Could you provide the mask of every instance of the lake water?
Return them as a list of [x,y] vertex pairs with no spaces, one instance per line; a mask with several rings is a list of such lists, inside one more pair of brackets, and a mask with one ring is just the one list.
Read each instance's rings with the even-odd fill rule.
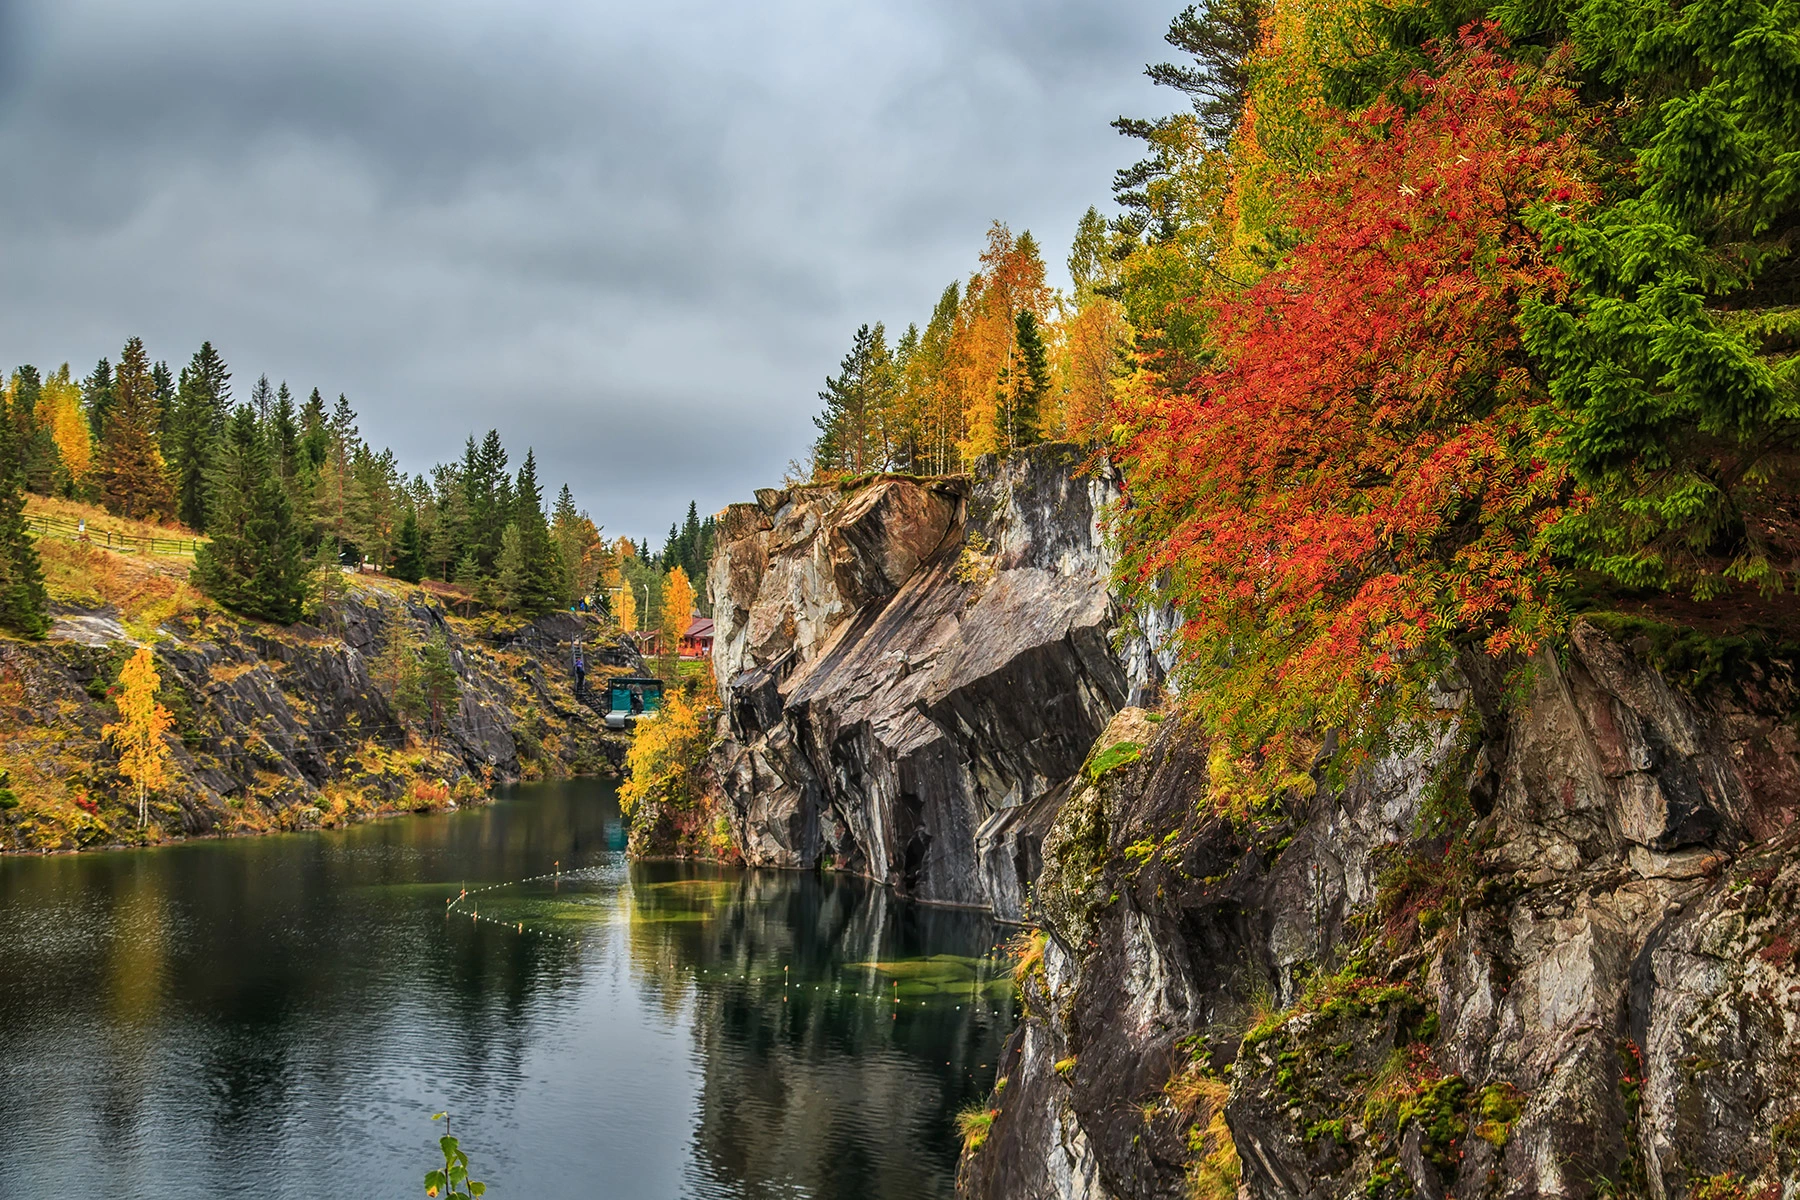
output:
[[802,1197],[912,1200],[953,1195],[956,1110],[988,1093],[1013,1006],[996,948],[1006,932],[980,915],[907,904],[857,879],[625,862],[621,821],[610,783],[582,781],[521,787],[492,806],[325,832],[37,859],[0,858],[0,1197],[416,1197],[437,1148],[432,1114],[444,1110],[494,1198]]

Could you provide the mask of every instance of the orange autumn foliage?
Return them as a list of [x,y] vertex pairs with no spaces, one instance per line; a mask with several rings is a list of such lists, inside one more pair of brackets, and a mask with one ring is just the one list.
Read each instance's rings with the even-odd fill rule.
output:
[[1133,436],[1124,455],[1131,502],[1121,521],[1129,573],[1148,598],[1171,599],[1185,616],[1179,646],[1191,693],[1222,741],[1255,762],[1266,783],[1304,769],[1328,729],[1356,730],[1336,762],[1345,766],[1415,718],[1460,645],[1497,653],[1535,648],[1551,629],[1556,576],[1544,531],[1572,501],[1565,475],[1548,463],[1540,407],[1546,398],[1528,370],[1515,320],[1523,298],[1560,295],[1566,283],[1523,222],[1528,209],[1585,197],[1579,111],[1555,59],[1539,69],[1501,59],[1491,30],[1471,30],[1433,74],[1411,77],[1412,113],[1383,101],[1343,123],[1348,133],[1322,153],[1319,174],[1297,181],[1291,219],[1301,242],[1259,282],[1207,302],[1217,358],[1183,391],[1152,387],[1134,395]]

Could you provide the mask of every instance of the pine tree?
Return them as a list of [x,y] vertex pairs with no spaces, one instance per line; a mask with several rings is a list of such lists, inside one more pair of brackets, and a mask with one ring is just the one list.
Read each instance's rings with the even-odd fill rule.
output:
[[448,724],[448,715],[457,705],[460,694],[460,682],[443,628],[435,629],[420,651],[420,686],[425,707],[429,714],[433,747]]
[[456,578],[456,568],[463,552],[468,522],[466,501],[460,467],[456,464],[440,464],[434,468],[432,488],[435,497],[436,521],[430,544],[430,555],[435,577],[448,581]]
[[551,536],[561,560],[568,595],[571,599],[589,596],[595,586],[601,542],[599,531],[585,515],[577,510],[570,488],[565,483],[560,490],[551,521]]
[[1049,390],[1049,367],[1047,354],[1037,319],[1030,309],[1020,309],[1015,318],[1015,345],[1001,384],[1002,397],[1001,412],[1008,449],[1016,449],[1031,445],[1040,440],[1040,415]]
[[521,532],[517,523],[510,522],[503,528],[501,551],[497,557],[494,581],[495,596],[501,608],[508,612],[518,611],[524,606],[527,583],[527,568]]
[[270,420],[270,445],[273,464],[284,481],[292,480],[298,471],[300,430],[298,416],[288,384],[284,380],[278,388]]
[[253,570],[244,587],[245,604],[241,611],[274,622],[288,624],[300,620],[312,590],[312,573],[305,551],[304,540],[281,482],[271,474],[265,474],[253,495],[245,536],[254,548]]
[[103,357],[97,362],[95,369],[82,383],[83,404],[90,426],[90,435],[95,444],[100,442],[114,402],[114,382],[111,364],[107,358]]
[[329,453],[330,440],[323,400],[319,388],[314,388],[302,410],[300,421],[301,435],[301,462],[304,468],[316,473],[323,465]]
[[497,431],[490,429],[478,448],[471,436],[466,446],[463,470],[467,523],[465,547],[474,551],[484,573],[492,570],[499,553],[502,530],[511,516],[509,510],[510,479],[506,474],[507,456]]
[[419,651],[406,620],[400,617],[392,621],[390,630],[381,652],[371,665],[372,680],[389,701],[402,725],[417,720],[427,712]]
[[407,582],[417,584],[423,579],[425,570],[420,532],[416,509],[408,506],[399,534],[396,552],[390,573]]
[[250,403],[260,424],[266,427],[270,420],[274,406],[274,392],[267,374],[261,374],[253,387]]
[[177,517],[188,527],[201,532],[207,528],[207,475],[214,446],[223,431],[229,410],[229,371],[209,341],[204,343],[180,373],[172,414],[167,423],[170,433],[166,445],[173,481]]
[[166,445],[173,413],[176,393],[176,382],[165,360],[158,360],[152,369],[151,375],[159,419],[157,431],[159,442]]
[[681,530],[681,551],[679,563],[691,578],[704,572],[705,563],[699,559],[702,551],[701,540],[701,524],[697,508],[697,502],[691,501]]
[[138,519],[175,516],[174,499],[156,433],[160,423],[154,382],[141,339],[133,338],[127,342],[112,382],[112,409],[105,421],[96,474],[108,510]]
[[533,449],[529,449],[519,471],[513,493],[514,520],[520,532],[523,569],[519,599],[521,609],[531,615],[542,615],[567,605],[569,595],[569,578],[542,508],[542,498]]
[[39,638],[48,630],[47,597],[35,544],[28,533],[23,513],[22,464],[16,424],[0,397],[0,442],[0,627],[25,637]]
[[819,396],[825,408],[813,421],[821,433],[814,447],[815,462],[823,471],[856,475],[887,467],[887,446],[884,431],[894,385],[891,356],[886,343],[882,324],[860,326],[853,339],[852,348],[840,364],[840,374],[829,378]]
[[247,405],[238,408],[220,448],[209,484],[209,520],[214,536],[198,550],[193,576],[198,586],[221,604],[248,615],[283,624],[299,621],[311,589],[311,568],[284,489],[269,468],[269,460],[254,411]]
[[[1216,149],[1227,147],[1242,118],[1250,86],[1251,54],[1259,39],[1266,0],[1206,0],[1200,5],[1190,5],[1172,20],[1164,40],[1193,57],[1193,65],[1164,63],[1146,67],[1146,74],[1157,84],[1173,87],[1188,96],[1206,142]],[[1170,177],[1174,168],[1160,145],[1182,116],[1148,120],[1120,116],[1112,125],[1121,133],[1144,142],[1152,149],[1149,157],[1116,173],[1113,187],[1115,200],[1125,212],[1120,224],[1132,236],[1145,233],[1167,241],[1187,214],[1151,199],[1157,183]]]
[[475,552],[472,548],[465,551],[455,566],[453,582],[466,588],[476,589],[482,580],[481,568]]
[[44,390],[38,370],[29,364],[16,369],[6,387],[21,458],[22,486],[34,493],[47,496],[57,489],[59,481],[66,476],[53,427],[50,406],[44,402]]

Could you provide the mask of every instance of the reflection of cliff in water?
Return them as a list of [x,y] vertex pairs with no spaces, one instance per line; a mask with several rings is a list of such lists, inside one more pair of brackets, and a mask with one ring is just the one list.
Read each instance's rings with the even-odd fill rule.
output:
[[[1013,1021],[1002,963],[977,961],[992,953],[1005,932],[982,914],[905,903],[857,878],[731,871],[656,862],[632,868],[632,963],[672,1002],[692,988],[697,1056],[703,1072],[694,1150],[697,1189],[752,1196],[800,1193],[899,1200],[952,1195],[957,1145],[953,1114],[990,1091],[1000,1046]],[[934,986],[904,983],[869,964],[907,964],[928,954],[946,960]]]

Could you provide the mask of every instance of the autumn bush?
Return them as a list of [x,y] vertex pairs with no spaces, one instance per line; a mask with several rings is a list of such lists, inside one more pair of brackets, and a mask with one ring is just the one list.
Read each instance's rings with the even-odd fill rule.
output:
[[665,694],[662,708],[654,718],[637,720],[625,761],[629,774],[618,790],[622,810],[629,819],[648,805],[684,810],[692,807],[699,794],[699,773],[711,739],[703,708],[674,689]]

